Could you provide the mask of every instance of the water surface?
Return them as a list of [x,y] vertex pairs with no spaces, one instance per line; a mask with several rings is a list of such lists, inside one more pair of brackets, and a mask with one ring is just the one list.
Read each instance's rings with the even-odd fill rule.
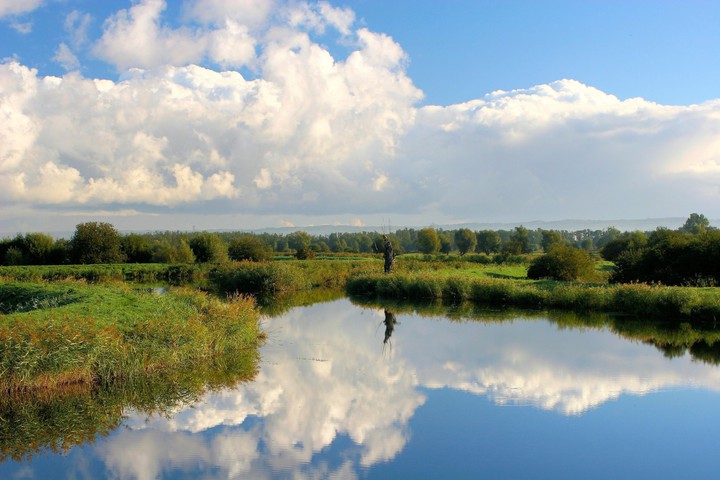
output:
[[270,338],[262,350],[262,368],[254,382],[206,395],[201,400],[152,417],[127,410],[122,425],[94,442],[70,449],[66,455],[42,454],[25,461],[7,461],[0,465],[0,478],[511,478],[716,478],[716,452],[720,444],[720,369],[710,361],[701,361],[681,349],[660,348],[639,340],[630,340],[606,328],[568,328],[542,318],[524,318],[452,321],[444,316],[426,316],[352,304],[348,299],[295,308],[278,317],[262,320]]

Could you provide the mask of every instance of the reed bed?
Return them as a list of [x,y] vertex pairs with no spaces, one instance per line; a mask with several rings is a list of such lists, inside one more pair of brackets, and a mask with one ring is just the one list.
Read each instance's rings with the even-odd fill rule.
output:
[[[214,364],[229,354],[256,348],[264,337],[258,327],[259,313],[252,298],[234,295],[225,302],[196,290],[185,288],[173,289],[162,295],[134,290],[125,285],[86,285],[74,283],[64,286],[73,296],[73,302],[51,308],[17,312],[0,316],[0,392],[7,394],[20,391],[55,388],[70,384],[108,384],[132,380],[153,375],[174,375],[176,371],[204,364]],[[0,298],[3,291],[27,289],[33,291],[35,284],[0,285]]]
[[575,284],[559,282],[533,282],[480,278],[443,277],[427,273],[411,274],[399,273],[394,275],[372,274],[350,279],[347,284],[347,292],[353,295],[361,295],[414,300],[435,299],[458,302],[469,301],[477,304],[498,307],[515,307],[537,309],[557,309],[584,312],[610,312],[643,316],[687,318],[699,320],[712,320],[720,318],[720,296],[717,289],[700,289],[689,287],[674,287],[639,284],[617,284],[609,285]]

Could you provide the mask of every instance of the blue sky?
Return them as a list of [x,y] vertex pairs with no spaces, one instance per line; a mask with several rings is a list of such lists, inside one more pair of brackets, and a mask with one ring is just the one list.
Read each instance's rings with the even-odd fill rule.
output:
[[272,0],[103,1],[0,0],[0,109],[6,120],[0,127],[0,232],[68,230],[81,221],[108,220],[124,229],[250,228],[286,225],[335,224],[373,225],[391,217],[393,224],[420,225],[449,223],[685,216],[694,211],[720,218],[720,71],[720,3],[708,1],[392,1],[309,2]]

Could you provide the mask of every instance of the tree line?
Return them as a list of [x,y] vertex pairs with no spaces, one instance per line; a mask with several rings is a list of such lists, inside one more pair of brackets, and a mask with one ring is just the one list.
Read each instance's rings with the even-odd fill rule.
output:
[[[588,265],[589,253],[596,253],[617,265],[611,281],[625,282],[634,281],[663,283],[672,285],[683,284],[713,285],[720,284],[720,232],[712,226],[704,215],[693,213],[679,230],[660,228],[651,232],[622,232],[616,229],[565,231],[537,229],[532,231],[520,225],[512,230],[487,230],[473,231],[467,228],[446,230],[429,227],[419,229],[407,228],[398,229],[388,235],[397,253],[452,254],[518,255],[543,252],[529,273],[532,278],[559,278],[564,276],[549,266],[564,262]],[[276,254],[291,254],[303,259],[322,253],[377,253],[382,251],[382,235],[376,232],[334,233],[327,235],[313,235],[301,230],[289,234],[233,232],[187,232],[173,231],[121,234],[110,223],[89,222],[78,224],[71,239],[57,239],[42,233],[30,233],[0,240],[0,261],[4,265],[78,264],[109,263],[170,263],[221,262],[232,260],[264,261]]]

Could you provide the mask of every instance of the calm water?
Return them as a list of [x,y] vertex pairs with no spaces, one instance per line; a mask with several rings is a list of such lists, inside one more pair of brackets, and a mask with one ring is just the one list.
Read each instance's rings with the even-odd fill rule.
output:
[[542,318],[495,321],[451,321],[444,317],[387,312],[380,308],[359,307],[344,299],[291,310],[282,316],[263,320],[270,339],[262,350],[262,368],[255,381],[234,389],[210,394],[196,404],[150,418],[128,410],[123,424],[93,443],[73,448],[65,455],[40,454],[24,462],[7,461],[0,465],[0,478],[451,478],[719,478],[716,456],[720,443],[720,368],[668,347],[665,353],[651,344],[626,339],[606,328],[564,328]]

